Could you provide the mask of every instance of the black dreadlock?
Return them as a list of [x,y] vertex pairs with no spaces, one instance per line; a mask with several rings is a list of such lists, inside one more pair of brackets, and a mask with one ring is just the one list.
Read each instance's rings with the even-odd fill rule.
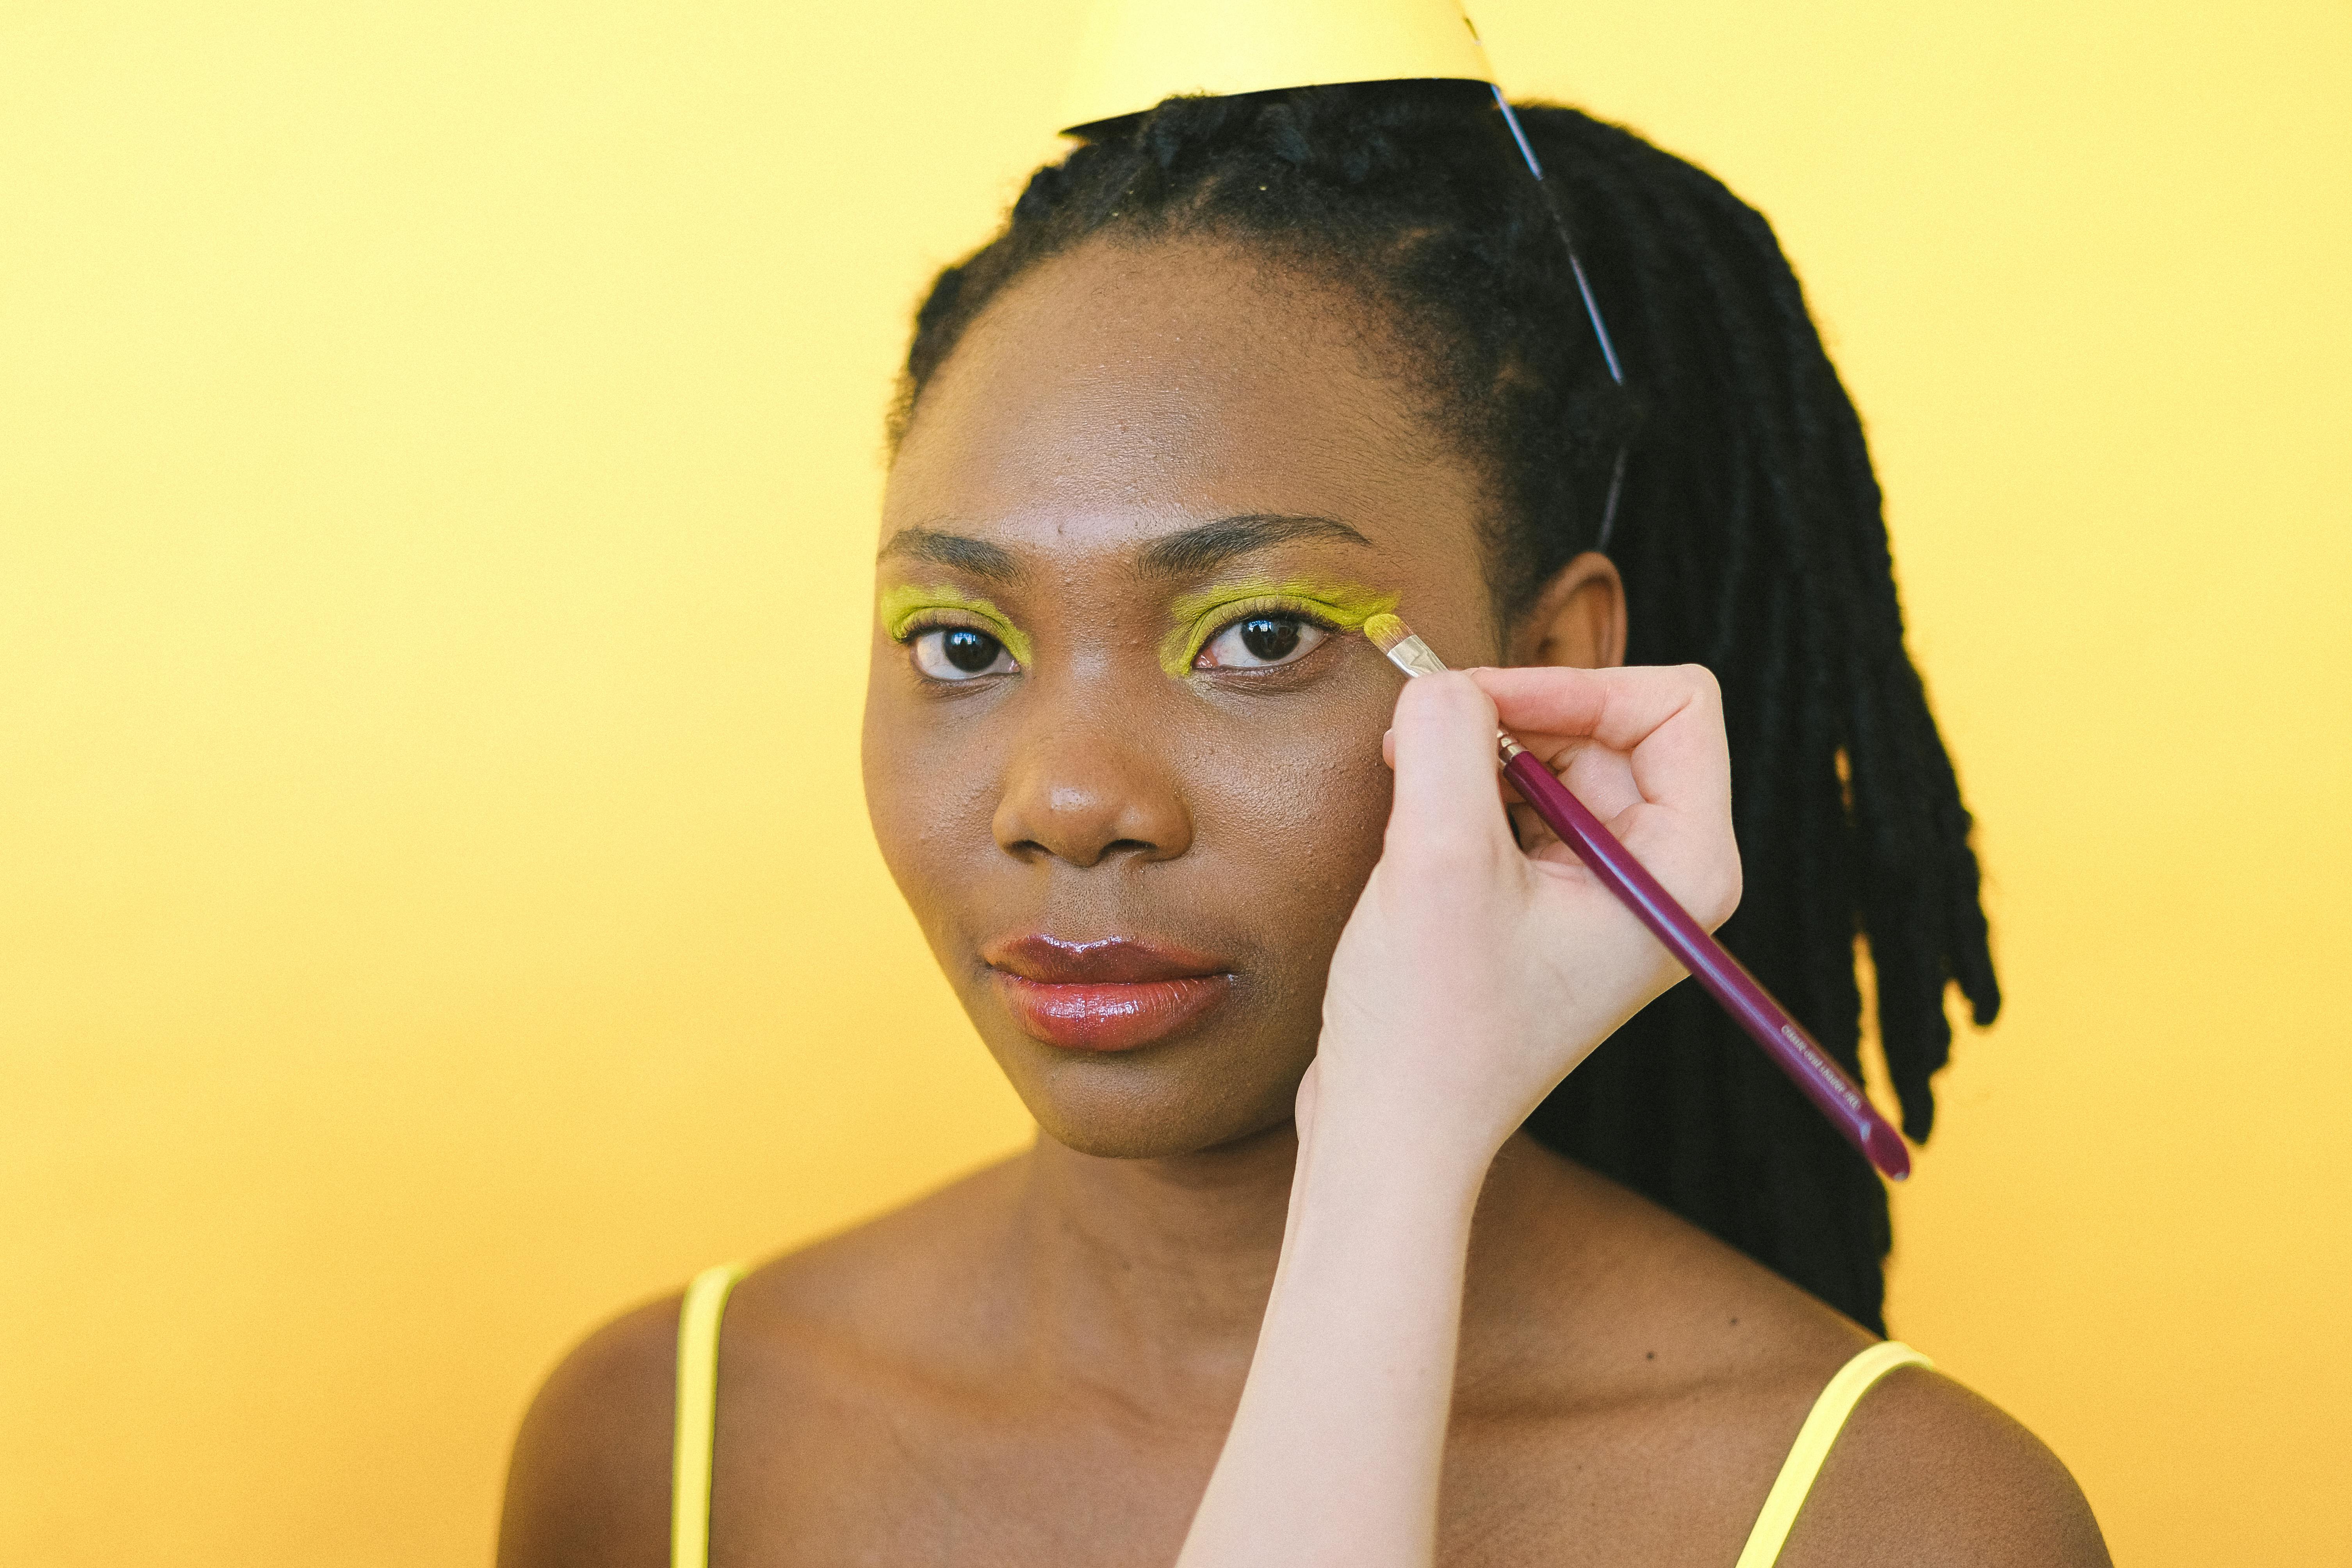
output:
[[[1934,1119],[1931,1077],[1949,1057],[1946,984],[1956,982],[1980,1026],[2000,1007],[1967,811],[1905,642],[1881,501],[1861,427],[1768,223],[1709,175],[1626,132],[1561,107],[1528,107],[1522,120],[1563,205],[1633,384],[1630,394],[1609,381],[1553,219],[1482,90],[1463,83],[1395,83],[1171,100],[1092,132],[1065,161],[1034,173],[1000,237],[940,275],[919,310],[894,432],[902,432],[926,384],[991,298],[1037,262],[1096,236],[1132,244],[1183,234],[1233,242],[1348,284],[1411,334],[1415,371],[1465,447],[1486,460],[1505,505],[1487,554],[1498,619],[1508,626],[1560,565],[1597,542],[1601,498],[1621,440],[1631,447],[1611,553],[1627,585],[1633,662],[1706,664],[1723,687],[1747,894],[1722,938],[1851,1072],[1860,1073],[1856,935],[1874,963],[1880,1037],[1908,1135],[1924,1141]],[[1582,1065],[1529,1120],[1533,1135],[1685,1216],[1880,1332],[1889,1216],[1879,1179],[1700,990],[1685,982],[1652,1005]]]

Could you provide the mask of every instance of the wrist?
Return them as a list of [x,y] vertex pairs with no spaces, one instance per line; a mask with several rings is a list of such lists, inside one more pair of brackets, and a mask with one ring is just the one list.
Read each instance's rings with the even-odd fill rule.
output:
[[1432,1104],[1427,1097],[1391,1091],[1381,1086],[1349,1084],[1345,1076],[1319,1068],[1312,1117],[1302,1123],[1296,1179],[1303,1190],[1328,1188],[1351,1194],[1350,1205],[1466,1212],[1481,1190],[1495,1156],[1513,1128],[1494,1128],[1451,1107]]
[[1314,1066],[1311,1115],[1301,1117],[1302,1160],[1311,1142],[1343,1158],[1365,1157],[1409,1168],[1417,1175],[1480,1183],[1496,1154],[1525,1119],[1523,1113],[1496,1107],[1474,1081],[1446,1081],[1452,1074],[1401,1073],[1376,1057],[1349,1049],[1327,1029]]

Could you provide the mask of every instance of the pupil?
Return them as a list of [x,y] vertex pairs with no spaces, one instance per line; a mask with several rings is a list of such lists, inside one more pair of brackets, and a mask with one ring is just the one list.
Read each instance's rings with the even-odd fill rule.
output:
[[1279,661],[1295,650],[1299,641],[1299,625],[1294,620],[1267,617],[1255,617],[1245,621],[1241,628],[1241,639],[1253,656],[1269,662]]
[[988,634],[969,628],[949,628],[943,636],[943,651],[949,662],[958,669],[973,674],[983,672],[997,660],[1001,646],[998,639]]

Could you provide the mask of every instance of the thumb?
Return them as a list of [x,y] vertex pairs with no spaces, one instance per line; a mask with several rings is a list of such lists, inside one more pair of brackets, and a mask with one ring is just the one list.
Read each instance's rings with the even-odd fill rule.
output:
[[1392,856],[1424,853],[1447,861],[1516,851],[1496,785],[1496,710],[1493,700],[1464,673],[1426,674],[1407,683],[1399,696],[1392,730],[1395,780],[1386,852]]

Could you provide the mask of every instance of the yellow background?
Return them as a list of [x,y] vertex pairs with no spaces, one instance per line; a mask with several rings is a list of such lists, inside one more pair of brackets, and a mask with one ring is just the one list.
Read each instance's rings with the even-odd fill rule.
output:
[[[882,404],[926,272],[985,236],[1046,132],[1076,4],[18,4],[0,23],[0,1560],[56,1564],[423,1564],[485,1558],[509,1433],[538,1375],[588,1323],[714,1259],[775,1248],[871,1212],[1020,1142],[1026,1125],[931,969],[868,844],[853,761]],[[1507,81],[1622,119],[1718,172],[1778,222],[1876,438],[1916,645],[1981,822],[2011,1012],[1960,1048],[1937,1137],[1901,1204],[1894,1325],[2039,1429],[2080,1475],[2122,1560],[2140,1564],[2332,1561],[2350,1539],[2346,1027],[2352,314],[2352,15],[2340,4],[1484,3],[1476,14]]]

